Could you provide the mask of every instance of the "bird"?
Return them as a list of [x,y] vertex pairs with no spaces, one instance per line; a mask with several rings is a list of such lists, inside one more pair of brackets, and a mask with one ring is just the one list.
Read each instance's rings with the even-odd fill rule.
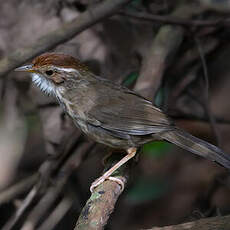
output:
[[75,125],[85,134],[97,142],[106,145],[115,149],[121,149],[125,150],[127,154],[117,163],[91,184],[90,189],[92,193],[96,187],[107,179],[115,181],[124,189],[124,183],[119,179],[112,176],[113,172],[135,156],[138,149],[142,145],[151,141],[166,141],[174,144],[190,152],[215,162],[229,170],[230,168],[230,155],[224,152],[219,148],[205,141],[193,136],[175,125],[172,119],[161,110],[152,104],[153,103],[136,92],[129,89],[124,86],[97,75],[92,72],[89,68],[78,59],[66,54],[58,53],[45,53],[34,58],[30,64],[24,65],[15,69],[15,71],[22,71],[29,72],[32,77],[32,81],[41,91],[50,96],[55,97],[62,108],[72,119]]

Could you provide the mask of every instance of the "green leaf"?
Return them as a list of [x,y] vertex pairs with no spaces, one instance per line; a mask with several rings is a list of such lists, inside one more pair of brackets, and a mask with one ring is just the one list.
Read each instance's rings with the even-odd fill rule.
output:
[[142,6],[142,0],[133,0],[130,5],[134,7],[138,7]]
[[139,75],[137,72],[133,72],[129,74],[125,79],[122,84],[125,86],[129,86],[135,82]]
[[157,92],[155,97],[154,100],[154,104],[158,107],[160,108],[163,104],[164,100],[164,89],[162,86]]
[[143,144],[142,150],[143,154],[144,154],[155,157],[160,157],[165,155],[169,153],[172,147],[172,144],[164,141],[153,141],[155,142],[150,142],[144,145]]
[[29,114],[31,115],[27,115],[26,118],[26,123],[29,131],[38,130],[36,131],[40,130],[40,119],[38,115],[36,114]]
[[158,180],[142,178],[143,179],[139,179],[133,187],[128,190],[127,196],[126,200],[134,204],[137,204],[154,200],[158,199],[164,195],[168,190],[168,186],[165,182]]

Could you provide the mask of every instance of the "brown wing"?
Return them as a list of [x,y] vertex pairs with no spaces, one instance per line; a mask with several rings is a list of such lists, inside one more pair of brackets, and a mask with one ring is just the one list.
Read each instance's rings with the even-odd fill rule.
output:
[[98,96],[94,106],[88,111],[89,123],[96,125],[116,133],[117,132],[118,136],[125,135],[145,135],[154,133],[158,133],[163,131],[171,129],[172,122],[169,119],[161,110],[153,106],[152,103],[134,92],[127,89],[121,86],[115,85],[111,85],[113,84],[108,82],[102,86],[101,84],[95,85],[95,88]]

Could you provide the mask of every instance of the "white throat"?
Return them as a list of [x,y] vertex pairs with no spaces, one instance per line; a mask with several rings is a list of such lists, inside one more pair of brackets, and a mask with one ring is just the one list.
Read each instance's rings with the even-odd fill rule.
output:
[[64,111],[68,111],[68,113],[70,116],[74,116],[74,113],[71,107],[72,103],[70,101],[63,97],[63,95],[65,92],[65,91],[64,87],[60,86],[59,87],[57,86],[52,82],[47,79],[43,76],[41,75],[36,73],[32,73],[32,82],[43,92],[48,95],[56,96],[57,99]]
[[65,107],[64,109],[63,104],[64,103],[68,106],[72,103],[70,102],[64,98],[63,99],[63,94],[65,91],[64,87],[60,86],[57,86],[53,83],[41,75],[36,73],[33,73],[32,76],[32,82],[43,92],[49,96],[51,95],[56,97],[58,101],[65,111]]
[[41,91],[48,95],[56,95],[56,86],[51,82],[41,75],[36,73],[33,73],[32,76],[32,82],[39,88],[40,88]]

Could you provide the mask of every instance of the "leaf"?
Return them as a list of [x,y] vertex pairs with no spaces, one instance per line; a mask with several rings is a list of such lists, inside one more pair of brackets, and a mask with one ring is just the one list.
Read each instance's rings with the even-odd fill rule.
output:
[[164,182],[159,180],[149,179],[145,179],[141,178],[143,179],[139,179],[133,187],[129,189],[129,190],[127,194],[127,201],[128,201],[134,204],[137,204],[154,200],[158,199],[164,195],[168,189],[168,185]]
[[143,154],[146,154],[150,156],[156,157],[160,157],[165,155],[169,153],[171,148],[172,148],[172,144],[164,141],[153,141],[155,142],[150,142],[144,145],[143,144],[142,150]]
[[122,84],[127,87],[134,83],[138,77],[140,75],[136,72],[133,72],[129,74],[125,79]]
[[26,123],[29,131],[36,130],[34,131],[38,130],[36,131],[40,130],[40,120],[38,115],[36,114],[29,114],[31,115],[27,115],[26,118]]
[[142,0],[133,0],[130,4],[131,6],[136,8],[142,6],[143,4],[142,5]]
[[164,98],[164,89],[162,86],[157,92],[154,99],[154,103],[157,107],[161,108],[162,104],[163,106]]

